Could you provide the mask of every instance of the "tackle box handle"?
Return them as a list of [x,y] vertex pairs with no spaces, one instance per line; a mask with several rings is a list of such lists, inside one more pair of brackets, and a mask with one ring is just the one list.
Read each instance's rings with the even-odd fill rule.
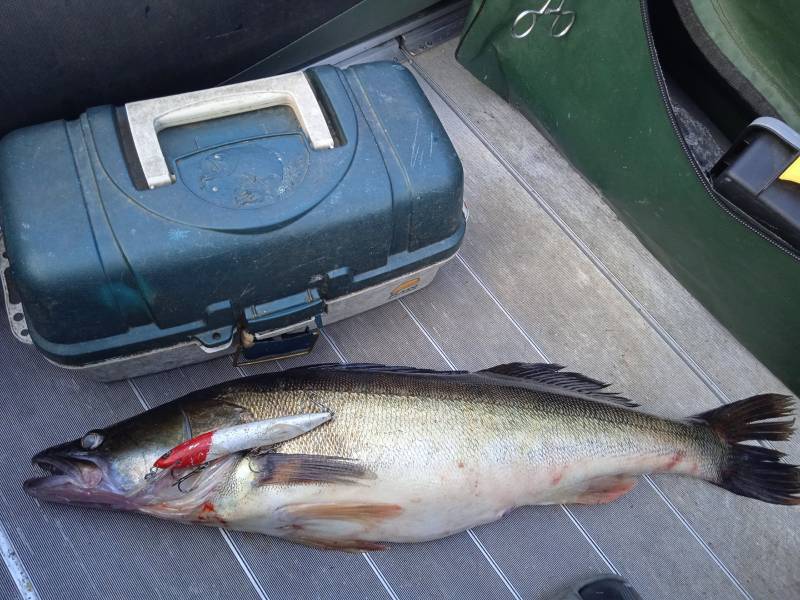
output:
[[164,129],[281,105],[290,106],[315,150],[334,148],[334,141],[322,109],[305,74],[301,71],[257,80],[125,104],[123,112],[146,185],[150,189],[171,184],[174,180],[170,172],[158,140],[158,132]]

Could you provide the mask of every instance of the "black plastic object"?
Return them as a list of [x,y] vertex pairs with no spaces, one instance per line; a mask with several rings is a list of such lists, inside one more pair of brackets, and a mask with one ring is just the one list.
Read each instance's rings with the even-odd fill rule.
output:
[[717,192],[783,240],[795,250],[800,251],[800,182],[780,179],[782,175],[800,156],[800,135],[784,123],[774,118],[762,117],[753,122],[711,170],[711,178]]
[[235,361],[235,365],[265,362],[309,353],[313,348],[319,337],[319,329],[288,335],[283,335],[268,339],[255,341],[252,346],[242,349]]
[[641,595],[622,578],[611,574],[594,577],[580,581],[572,585],[562,594],[558,596],[553,600],[642,600]]

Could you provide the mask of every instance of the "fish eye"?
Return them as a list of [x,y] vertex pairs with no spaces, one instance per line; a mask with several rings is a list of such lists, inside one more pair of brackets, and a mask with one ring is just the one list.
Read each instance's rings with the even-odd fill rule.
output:
[[80,443],[82,447],[87,450],[94,450],[102,444],[104,440],[103,436],[97,432],[90,432],[83,436]]

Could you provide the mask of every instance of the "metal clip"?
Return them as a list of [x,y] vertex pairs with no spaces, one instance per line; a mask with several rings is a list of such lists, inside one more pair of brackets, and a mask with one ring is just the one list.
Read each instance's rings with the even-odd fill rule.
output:
[[0,287],[2,287],[6,310],[12,334],[18,341],[28,344],[33,344],[21,302],[12,292],[10,273],[10,265],[4,243],[2,231],[0,234]]
[[[539,17],[551,15],[555,15],[555,19],[552,24],[550,30],[550,36],[554,38],[561,38],[568,34],[574,24],[576,19],[576,15],[575,11],[569,10],[563,10],[565,0],[563,0],[555,7],[551,7],[553,0],[546,0],[544,4],[538,9],[530,9],[520,12],[515,19],[511,27],[511,34],[514,39],[521,39],[526,37],[532,32],[538,21]],[[530,17],[530,24],[525,29],[521,29],[523,22]],[[558,24],[563,16],[565,22],[559,29]]]

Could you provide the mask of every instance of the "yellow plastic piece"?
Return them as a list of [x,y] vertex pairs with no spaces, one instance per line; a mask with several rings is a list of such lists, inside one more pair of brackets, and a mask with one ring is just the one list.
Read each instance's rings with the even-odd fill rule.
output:
[[779,177],[780,180],[789,181],[800,184],[800,157],[798,157]]

